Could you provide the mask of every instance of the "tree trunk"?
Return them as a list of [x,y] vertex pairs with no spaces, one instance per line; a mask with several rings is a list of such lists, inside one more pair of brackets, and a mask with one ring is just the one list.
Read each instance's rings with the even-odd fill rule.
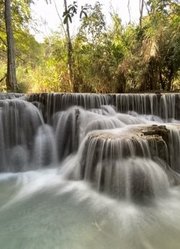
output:
[[[67,41],[67,48],[68,64],[68,68],[70,81],[70,85],[73,92],[76,92],[76,88],[74,82],[73,65],[73,49],[71,39],[69,26],[69,22],[67,19],[66,25]],[[68,10],[67,4],[67,1],[65,0],[64,1],[64,6],[66,14]]]
[[170,68],[168,76],[168,82],[167,87],[167,91],[171,91],[172,89],[173,73],[173,68]]
[[159,69],[159,79],[162,91],[163,90],[164,92],[165,88],[165,83],[163,79],[161,69]]
[[128,8],[129,19],[129,23],[131,23],[131,15],[130,4],[130,0],[128,0],[127,8]]
[[15,59],[14,39],[13,34],[12,26],[11,13],[11,0],[5,0],[5,9],[4,13],[5,17],[6,33],[7,41],[7,76],[6,81],[7,91],[11,91],[16,92],[17,90],[16,70]]
[[144,4],[144,0],[140,0],[139,3],[140,12],[139,23],[140,29],[142,26],[142,20],[143,14]]

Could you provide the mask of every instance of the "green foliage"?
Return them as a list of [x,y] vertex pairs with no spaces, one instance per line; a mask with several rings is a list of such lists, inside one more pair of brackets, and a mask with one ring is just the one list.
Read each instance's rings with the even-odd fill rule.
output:
[[[72,23],[72,21],[73,17],[77,14],[78,10],[78,6],[76,1],[74,1],[72,5],[71,3],[67,8],[67,10],[65,7],[65,11],[63,13],[63,23],[66,24],[69,22]],[[90,5],[86,4],[83,6],[81,6],[81,10],[79,16],[81,20],[83,17],[87,17],[87,13],[88,9],[92,6]]]
[[77,15],[77,6],[78,8],[77,3],[78,2],[74,1],[73,4],[70,4],[67,9],[66,11],[66,8],[64,12],[63,13],[63,20],[64,24],[68,24],[66,23],[70,21],[72,24],[72,18],[73,18],[76,13]]
[[[23,39],[26,40],[27,36],[31,37],[28,30],[28,26],[30,18],[30,5],[31,1],[29,0],[23,0],[25,1],[19,0],[13,0],[15,1],[11,1],[11,5],[10,7],[12,23],[9,25],[11,28],[13,32],[13,36],[16,36],[18,39],[20,35],[20,42],[16,44],[16,52],[15,56],[18,65],[18,61],[24,61],[23,54],[24,56],[24,51],[18,49],[18,45],[23,46],[22,43]],[[0,4],[0,58],[1,62],[6,63],[7,63],[7,55],[8,51],[6,41],[7,37],[6,37],[5,18],[5,1],[7,0],[3,0]],[[8,75],[13,70],[6,72],[8,66],[5,70],[4,75],[7,75],[8,80],[9,79]],[[12,46],[11,45],[11,49],[14,48],[14,42],[11,42]],[[8,81],[7,87],[7,88],[12,85]],[[16,78],[15,75],[15,71],[14,74],[14,79]]]
[[[97,2],[94,6],[87,4],[81,7],[80,12],[76,2],[68,6],[67,11],[63,13],[64,23],[72,22],[75,14],[79,13],[81,19],[78,33],[71,39],[73,51],[73,72],[74,82],[77,91],[86,92],[104,92],[155,91],[172,91],[180,89],[180,7],[176,0],[147,0],[146,3],[148,10],[148,14],[142,18],[141,25],[131,23],[125,26],[122,25],[119,15],[116,13],[111,13],[112,25],[107,28],[101,4]],[[13,22],[14,34],[16,45],[16,53],[17,75],[19,91],[24,92],[60,92],[72,91],[72,85],[70,85],[70,78],[67,65],[68,58],[66,37],[56,33],[45,39],[43,43],[38,43],[28,30],[28,23],[31,17],[29,5],[31,1],[13,0]],[[5,92],[6,54],[6,36],[4,31],[3,10],[3,3],[0,1],[0,80],[3,79],[0,84],[0,90]]]
[[17,69],[17,74],[19,90],[21,92],[54,92],[61,91],[61,89],[59,83],[59,77],[57,68],[51,60],[47,60],[44,64],[37,66],[34,68],[30,67],[26,68],[20,65]]
[[82,22],[79,31],[78,36],[82,36],[83,37],[89,42],[94,43],[99,42],[99,40],[105,31],[106,30],[106,26],[104,14],[102,12],[102,5],[98,2],[96,2],[96,4],[94,6],[88,5],[88,7],[86,10],[86,15],[83,19],[82,17]]
[[5,92],[6,90],[6,81],[4,80],[6,80],[5,76],[6,70],[6,63],[4,63],[4,62],[0,60],[0,92]]
[[124,77],[126,86],[126,91],[138,90],[145,91],[153,91],[157,90],[170,91],[180,88],[177,78],[179,74],[180,65],[179,61],[180,57],[179,43],[180,39],[179,5],[174,1],[163,1],[153,0],[147,2],[149,9],[149,14],[143,18],[142,26],[137,26],[133,27],[128,25],[124,34],[125,39],[129,52],[122,63],[120,63],[119,74]]

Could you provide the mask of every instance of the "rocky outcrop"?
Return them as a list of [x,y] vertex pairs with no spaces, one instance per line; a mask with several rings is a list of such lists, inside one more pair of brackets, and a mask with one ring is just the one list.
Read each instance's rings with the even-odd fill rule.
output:
[[[129,191],[131,198],[138,199],[141,195],[141,199],[152,196],[159,191],[161,191],[164,185],[171,184],[173,185],[180,184],[180,175],[172,168],[170,154],[170,144],[172,143],[170,134],[171,130],[170,127],[163,125],[153,125],[149,126],[143,125],[137,126],[129,126],[122,129],[95,131],[88,133],[79,151],[78,174],[79,179],[83,179],[89,182],[98,190],[117,197],[127,197]],[[159,190],[154,191],[157,187]]]
[[170,132],[165,125],[151,125],[153,126],[146,127],[139,130],[141,138],[147,140],[149,147],[151,158],[155,158],[158,157],[164,161],[168,164],[170,163],[169,157],[168,144],[170,142],[169,140],[169,136]]

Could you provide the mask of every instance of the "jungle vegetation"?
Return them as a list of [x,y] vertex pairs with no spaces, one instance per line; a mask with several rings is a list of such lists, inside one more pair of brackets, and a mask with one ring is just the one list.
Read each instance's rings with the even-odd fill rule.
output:
[[[139,0],[140,9],[139,14],[140,18],[138,23],[134,23],[130,22],[126,25],[122,25],[121,17],[115,12],[111,13],[112,24],[108,26],[101,5],[98,1],[94,6],[87,4],[81,7],[80,14],[78,11],[78,3],[76,2],[69,4],[67,0],[64,0],[64,9],[59,11],[63,21],[62,28],[62,32],[57,32],[45,38],[43,42],[38,42],[30,32],[28,23],[33,22],[31,14],[31,8],[32,0],[2,0],[0,3],[0,92],[12,91],[28,93],[37,92],[87,92],[108,93],[172,91],[180,91],[180,3],[176,0]],[[71,36],[70,27],[76,14],[80,17],[80,22],[78,30],[75,36]],[[145,8],[146,15],[142,14]],[[48,0],[46,4],[51,4]]]

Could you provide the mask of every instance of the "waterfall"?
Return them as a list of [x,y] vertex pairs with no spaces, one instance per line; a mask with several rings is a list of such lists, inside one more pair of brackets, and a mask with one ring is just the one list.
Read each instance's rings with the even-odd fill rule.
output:
[[128,249],[179,249],[180,218],[180,94],[62,94],[35,94],[29,95],[7,94],[0,94],[0,247],[4,249],[47,249],[51,248],[70,249],[115,249],[119,248]]
[[[109,95],[87,94],[39,94],[27,96],[14,96],[8,99],[0,98],[0,149],[1,157],[0,168],[1,172],[17,172],[45,168],[58,167],[66,170],[65,178],[77,181],[84,181],[91,185],[94,190],[118,199],[144,199],[155,196],[167,191],[168,186],[179,184],[180,158],[180,140],[179,109],[175,110],[179,99],[179,94],[123,94]],[[71,163],[70,157],[74,158]]]
[[164,119],[165,122],[169,122],[169,120],[174,119],[180,119],[180,94],[176,93],[157,94],[153,93],[147,94],[148,93],[142,94],[91,94],[87,93],[85,94],[77,93],[71,94],[57,93],[52,94],[33,94],[26,97],[27,100],[31,102],[37,102],[41,104],[44,116],[46,120],[50,120],[52,114],[56,113],[57,111],[61,111],[66,110],[70,107],[75,106],[80,106],[86,109],[96,108],[100,108],[104,105],[116,106],[117,111],[123,113],[127,113],[128,111],[132,111],[142,114],[158,116]]
[[1,161],[0,162],[0,171],[14,171],[21,170],[25,168],[24,164],[26,161],[26,164],[31,160],[34,140],[35,135],[37,131],[38,127],[44,123],[42,116],[36,107],[26,101],[19,99],[7,99],[3,100],[0,100],[0,135],[1,139],[0,146]]

